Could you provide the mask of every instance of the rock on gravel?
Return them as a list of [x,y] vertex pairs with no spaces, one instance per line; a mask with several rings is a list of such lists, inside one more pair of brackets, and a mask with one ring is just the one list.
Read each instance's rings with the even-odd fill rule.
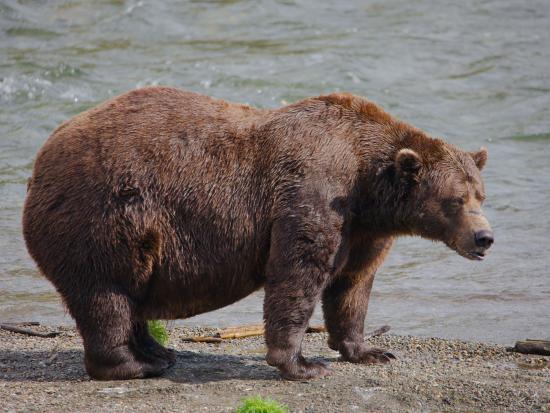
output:
[[330,362],[333,374],[327,378],[306,382],[292,382],[281,380],[276,370],[264,363],[265,347],[262,337],[225,341],[219,344],[190,343],[181,341],[184,336],[213,332],[208,329],[172,328],[169,346],[177,350],[177,363],[164,377],[144,380],[102,382],[90,380],[84,370],[82,342],[74,328],[34,327],[39,331],[60,330],[62,334],[54,338],[40,338],[0,331],[0,411],[32,411],[47,412],[70,411],[93,412],[129,411],[160,412],[233,412],[244,397],[256,395],[272,398],[287,405],[292,412],[521,412],[550,412],[550,358],[509,353],[501,346],[442,339],[387,335],[370,339],[371,345],[391,350],[398,358],[389,365],[356,365],[339,361],[338,354],[326,346],[326,334],[308,334],[303,346],[305,355]]

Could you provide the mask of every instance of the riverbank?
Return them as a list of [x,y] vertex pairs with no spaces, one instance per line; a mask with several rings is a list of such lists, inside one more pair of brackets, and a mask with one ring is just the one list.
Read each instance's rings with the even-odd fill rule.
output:
[[35,331],[62,331],[59,336],[52,338],[31,337],[0,330],[0,411],[67,411],[100,412],[115,411],[204,412],[232,412],[243,398],[255,395],[272,398],[287,405],[291,412],[449,411],[510,412],[533,411],[550,412],[550,357],[524,355],[506,352],[502,346],[442,339],[387,335],[369,339],[373,346],[387,348],[398,358],[389,365],[373,366],[356,365],[338,361],[338,354],[326,346],[326,334],[308,334],[304,344],[304,355],[329,361],[333,374],[329,377],[308,382],[291,382],[281,380],[276,370],[264,363],[265,347],[261,337],[225,341],[218,344],[194,343],[181,341],[185,336],[211,333],[209,329],[172,328],[169,345],[178,351],[177,363],[164,377],[144,380],[101,382],[89,380],[84,370],[82,342],[76,331],[68,327],[55,328],[40,326]]

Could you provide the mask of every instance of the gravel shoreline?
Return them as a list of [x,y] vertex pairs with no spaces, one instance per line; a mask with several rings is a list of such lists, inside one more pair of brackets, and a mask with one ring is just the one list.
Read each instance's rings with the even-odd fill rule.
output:
[[372,345],[390,350],[398,358],[389,365],[356,365],[339,361],[338,354],[327,347],[325,334],[308,334],[304,343],[304,354],[330,363],[332,375],[326,378],[305,382],[292,382],[281,380],[276,370],[265,363],[265,346],[262,337],[231,340],[216,344],[182,342],[184,336],[212,333],[212,328],[171,328],[169,347],[177,349],[177,364],[162,377],[144,380],[98,382],[90,380],[84,370],[82,342],[76,331],[70,327],[51,327],[41,326],[32,328],[37,331],[61,331],[60,335],[54,338],[31,337],[0,330],[0,411],[37,411],[44,412],[71,411],[94,412],[123,411],[196,412],[233,412],[244,397],[259,395],[272,398],[287,405],[290,412],[372,412],[384,411],[439,412],[550,412],[550,357],[509,353],[502,346],[454,340],[387,335],[368,339]]

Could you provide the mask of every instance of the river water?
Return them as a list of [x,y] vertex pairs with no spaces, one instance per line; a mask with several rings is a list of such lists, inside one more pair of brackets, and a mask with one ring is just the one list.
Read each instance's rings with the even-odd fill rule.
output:
[[[307,0],[285,1],[65,0],[0,0],[0,321],[35,320],[45,323],[71,323],[51,285],[39,275],[26,251],[21,233],[21,210],[35,154],[54,128],[62,121],[110,97],[135,87],[157,84],[169,85],[263,107],[274,107],[312,95],[341,90],[367,96],[397,116],[466,149],[489,148],[489,162],[484,173],[488,197],[485,209],[494,227],[496,242],[490,255],[482,264],[465,260],[443,246],[420,239],[401,239],[377,276],[367,322],[368,328],[390,323],[395,333],[460,338],[506,343],[527,337],[550,337],[550,1],[491,0],[439,1],[433,0],[323,1]],[[183,324],[227,325],[261,321],[261,292],[230,307],[187,320]],[[318,310],[313,321],[323,320]]]

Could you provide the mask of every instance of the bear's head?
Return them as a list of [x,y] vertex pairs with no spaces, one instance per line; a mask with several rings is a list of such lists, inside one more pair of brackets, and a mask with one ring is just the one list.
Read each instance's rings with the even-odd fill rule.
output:
[[405,189],[403,201],[406,205],[406,225],[409,233],[433,240],[441,241],[462,256],[472,260],[482,260],[494,241],[491,228],[481,209],[485,197],[484,184],[480,174],[487,160],[487,151],[483,148],[476,152],[465,152],[445,142],[428,138],[432,144],[419,146],[415,149],[405,147],[397,150],[394,160],[396,183]]

